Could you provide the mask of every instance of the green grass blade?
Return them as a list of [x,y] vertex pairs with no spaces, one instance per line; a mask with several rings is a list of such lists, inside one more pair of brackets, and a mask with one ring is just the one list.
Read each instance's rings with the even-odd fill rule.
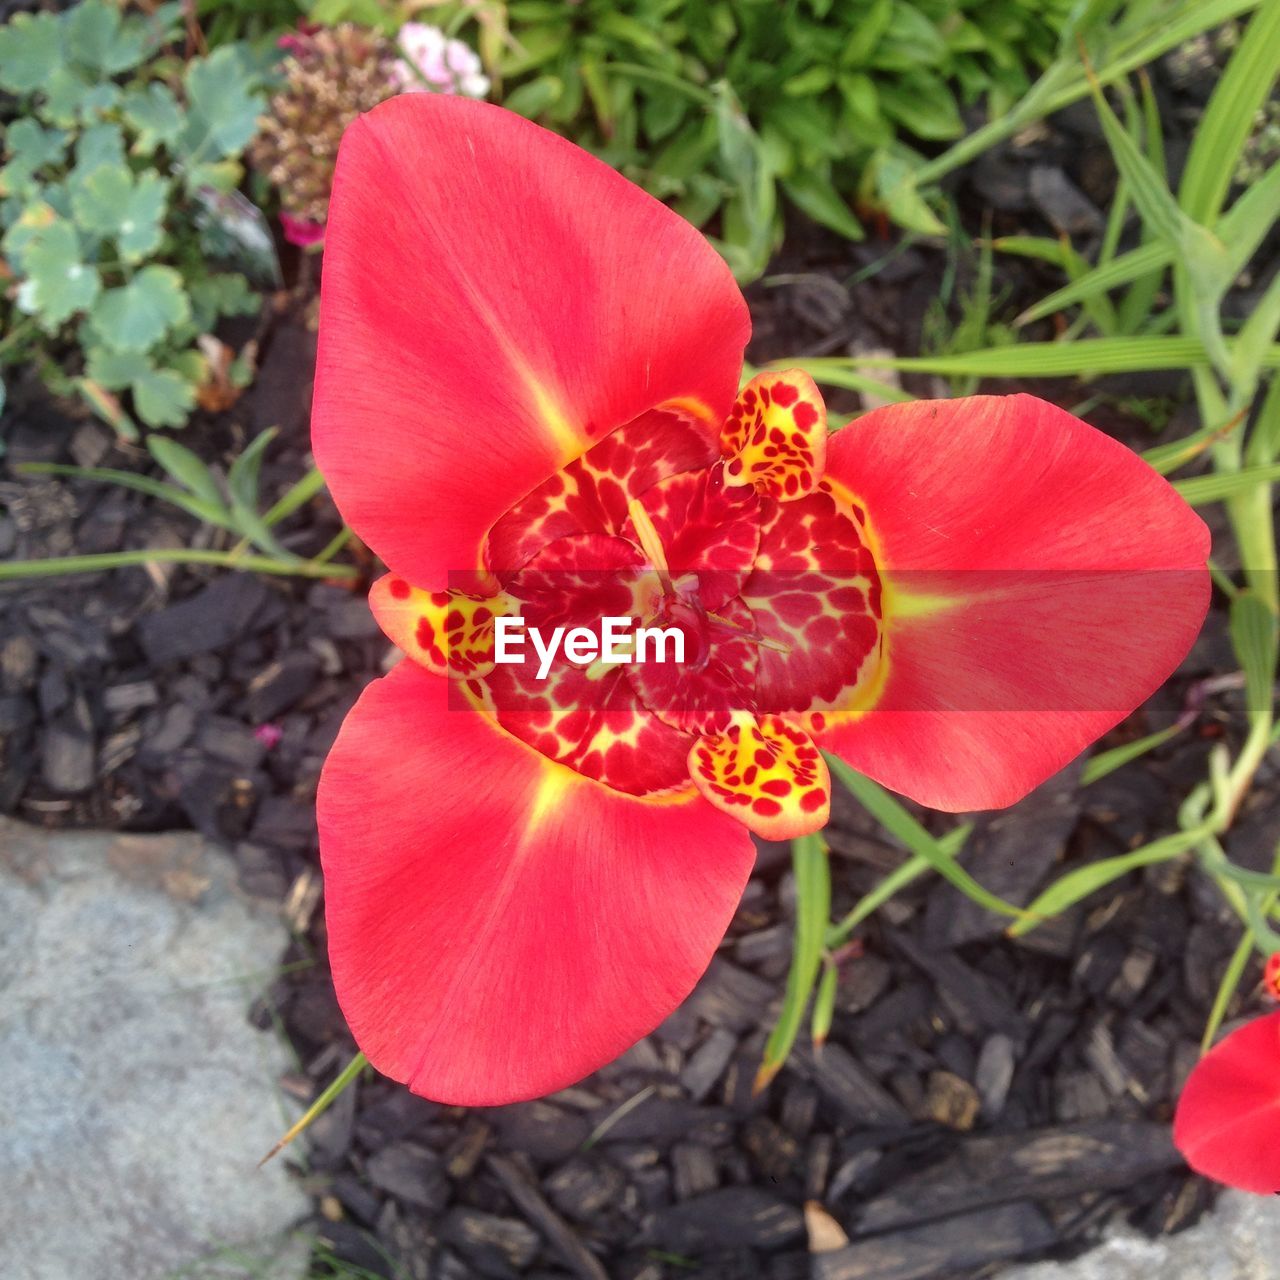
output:
[[1181,439],[1146,450],[1141,455],[1146,462],[1162,475],[1167,475],[1200,456],[1216,443],[1229,438],[1243,423],[1247,415],[1246,411],[1240,411],[1224,423],[1212,423]]
[[369,1063],[363,1052],[358,1052],[330,1085],[320,1094],[303,1115],[277,1142],[273,1147],[258,1163],[259,1169],[293,1141],[317,1119],[357,1077],[362,1069]]
[[[918,186],[932,184],[1032,123],[1086,96],[1090,88],[1072,34],[1068,31],[1065,48],[1014,108],[971,134],[918,169],[913,178]],[[1097,59],[1097,80],[1105,86],[1154,60],[1203,31],[1216,27],[1256,7],[1258,0],[1184,0],[1161,12],[1156,20],[1138,24],[1136,31],[1123,27],[1105,57]]]
[[1181,731],[1182,726],[1176,723],[1129,743],[1123,744],[1092,757],[1086,762],[1081,775],[1081,785],[1088,785],[1105,777],[1126,764],[1167,742]]
[[1232,998],[1238,988],[1248,961],[1254,950],[1253,936],[1246,928],[1221,979],[1200,1044],[1201,1053],[1207,1053],[1212,1046],[1224,1019]]
[[[1100,374],[1182,369],[1209,364],[1204,347],[1195,339],[1173,336],[1145,336],[1085,339],[1072,342],[1043,342],[991,348],[954,355],[923,357],[827,357],[796,361],[777,361],[770,367],[802,367],[817,381],[837,385],[832,378],[845,376],[858,368],[892,368],[907,372],[1002,378],[1081,376],[1086,373]],[[1265,368],[1280,368],[1280,346],[1272,343],[1263,355]]]
[[1230,269],[1233,276],[1239,273],[1252,258],[1280,216],[1280,160],[1276,160],[1262,177],[1248,188],[1222,217],[1218,224],[1218,235],[1227,246]]
[[1176,833],[1145,845],[1129,853],[1101,860],[1070,872],[1057,880],[1028,905],[1022,919],[1007,930],[1010,937],[1022,936],[1081,900],[1137,869],[1177,857],[1191,849],[1204,835],[1203,830]]
[[832,771],[876,820],[914,853],[926,860],[935,871],[976,904],[993,913],[1016,918],[1023,917],[1022,909],[990,892],[958,864],[954,855],[947,850],[888,792],[870,779],[854,770],[838,757],[828,754],[826,758]]
[[277,575],[354,581],[360,578],[362,571],[351,565],[335,565],[296,558],[285,560],[226,551],[180,548],[155,548],[21,561],[0,561],[0,581],[49,577],[83,573],[93,573],[153,563],[195,564]]
[[1265,0],[1254,15],[1197,124],[1184,169],[1178,197],[1181,207],[1193,221],[1210,226],[1217,220],[1245,144],[1255,125],[1255,117],[1266,101],[1280,71],[1280,0]]
[[271,507],[262,516],[263,523],[270,528],[295,512],[324,489],[325,481],[318,468],[312,467]]
[[779,1019],[768,1039],[753,1087],[756,1094],[766,1088],[785,1063],[793,1047],[814,987],[821,962],[830,913],[831,883],[827,849],[819,835],[809,835],[792,840],[792,853],[796,893],[796,916],[792,960]]
[[20,474],[44,474],[65,476],[110,483],[163,500],[214,526],[230,529],[231,525],[228,512],[219,498],[215,506],[173,485],[131,472],[108,468],[93,468],[51,463],[16,463],[13,470]]
[[1175,482],[1175,487],[1188,503],[1195,506],[1232,497],[1247,492],[1260,484],[1266,484],[1280,480],[1280,464],[1270,464],[1261,466],[1245,468],[1239,471],[1208,475]]
[[822,973],[814,999],[811,1021],[811,1038],[815,1049],[821,1049],[828,1037],[833,1022],[835,1000],[837,992],[838,976],[837,966],[829,958],[825,958]]
[[[839,923],[832,926],[827,935],[827,948],[834,950],[848,940],[857,926],[870,917],[877,909],[903,889],[933,868],[933,861],[914,853],[907,861],[884,877],[876,886],[860,899]],[[963,824],[938,840],[938,846],[943,855],[951,860],[957,857],[972,830],[972,824]]]
[[1275,460],[1280,452],[1280,376],[1273,376],[1259,412],[1245,451],[1246,464],[1250,466],[1264,465]]
[[767,370],[800,369],[809,373],[814,379],[827,385],[869,394],[894,403],[907,403],[913,401],[915,397],[899,388],[889,385],[873,376],[859,373],[844,362],[845,367],[827,366],[823,358],[807,359],[801,357],[771,362],[763,367]]
[[147,448],[156,462],[177,482],[210,506],[224,507],[224,500],[216,480],[208,467],[192,450],[165,436],[153,434],[147,438]]
[[1280,270],[1277,270],[1268,287],[1237,334],[1231,356],[1233,382],[1237,403],[1252,399],[1267,349],[1274,341],[1280,328]]
[[1244,672],[1248,713],[1251,723],[1271,712],[1274,693],[1274,680],[1277,662],[1277,617],[1262,599],[1252,591],[1242,591],[1232,600],[1230,612],[1230,632],[1233,646]]
[[1023,326],[1093,297],[1100,296],[1116,288],[1139,280],[1152,273],[1160,272],[1172,262],[1174,254],[1170,246],[1159,241],[1152,242],[1123,254],[1104,265],[1096,267],[1026,310],[1017,317],[1015,325]]

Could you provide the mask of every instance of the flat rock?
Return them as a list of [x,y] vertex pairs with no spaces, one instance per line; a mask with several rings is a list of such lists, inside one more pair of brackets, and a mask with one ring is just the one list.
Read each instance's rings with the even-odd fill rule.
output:
[[1147,1280],[1157,1276],[1164,1280],[1273,1280],[1280,1251],[1280,1199],[1226,1191],[1213,1211],[1193,1228],[1175,1235],[1149,1239],[1128,1231],[1116,1232],[1088,1253],[1069,1263],[1045,1263],[1001,1272],[1001,1280]]
[[172,1275],[298,1279],[306,1268],[307,1243],[287,1234],[308,1213],[308,1201],[281,1160],[257,1171],[255,1163],[288,1123],[274,1081],[288,1063],[283,1045],[249,1026],[246,1015],[253,994],[271,976],[287,938],[282,924],[237,895],[234,862],[193,835],[123,836],[76,832],[45,833],[0,818],[0,1217],[0,1274],[29,1280],[66,1280],[90,1268],[95,1280],[158,1280]]

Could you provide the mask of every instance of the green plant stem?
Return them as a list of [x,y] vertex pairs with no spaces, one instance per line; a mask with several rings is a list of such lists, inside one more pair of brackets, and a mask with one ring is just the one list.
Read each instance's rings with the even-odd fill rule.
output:
[[369,1064],[364,1052],[358,1052],[336,1078],[316,1099],[300,1118],[259,1162],[259,1169],[310,1126],[354,1080],[362,1069]]
[[233,552],[176,548],[151,549],[0,563],[0,581],[97,572],[152,563],[170,563],[213,566],[253,571],[272,575],[357,580],[361,572],[353,566],[322,563],[300,560],[296,562],[256,555],[236,556]]
[[0,356],[11,347],[16,346],[32,332],[37,326],[37,320],[33,317],[27,319],[15,326],[11,332],[0,341]]

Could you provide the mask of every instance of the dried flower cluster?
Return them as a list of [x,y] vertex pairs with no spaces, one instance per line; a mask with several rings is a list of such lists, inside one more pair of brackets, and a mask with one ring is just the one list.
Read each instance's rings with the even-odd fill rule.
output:
[[280,41],[288,55],[284,63],[285,87],[271,99],[269,113],[262,119],[260,131],[250,150],[251,162],[279,191],[283,208],[282,219],[288,237],[296,243],[312,243],[322,238],[339,143],[346,127],[358,116],[400,91],[401,86],[392,69],[397,57],[393,46],[376,34],[350,23],[293,34]]

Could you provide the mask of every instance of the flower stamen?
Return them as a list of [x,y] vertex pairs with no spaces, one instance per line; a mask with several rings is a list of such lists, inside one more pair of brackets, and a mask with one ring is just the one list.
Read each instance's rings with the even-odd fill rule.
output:
[[634,527],[640,546],[649,562],[658,576],[665,594],[674,595],[674,589],[665,552],[657,531],[650,516],[638,498],[632,498],[628,504],[628,512]]

